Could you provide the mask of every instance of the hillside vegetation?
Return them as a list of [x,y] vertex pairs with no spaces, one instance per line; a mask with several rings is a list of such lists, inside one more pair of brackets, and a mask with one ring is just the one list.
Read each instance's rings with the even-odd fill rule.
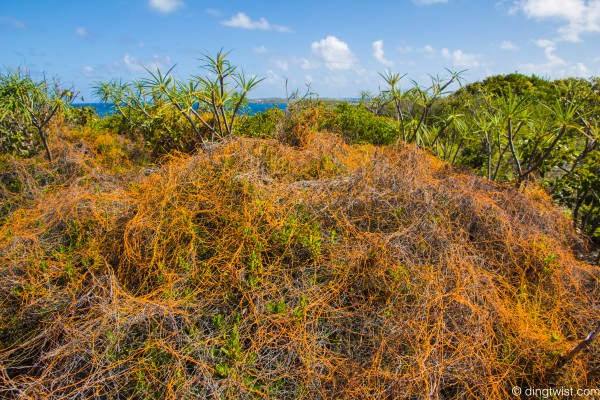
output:
[[[328,398],[393,399],[399,398],[500,399],[512,396],[512,387],[597,388],[600,384],[599,341],[591,341],[586,350],[568,359],[564,357],[594,329],[600,329],[600,266],[582,259],[593,246],[593,237],[550,197],[544,175],[557,179],[558,171],[540,169],[564,121],[546,130],[554,135],[541,154],[530,150],[531,166],[543,157],[535,171],[521,176],[509,157],[511,139],[500,135],[500,153],[489,158],[499,164],[497,178],[478,176],[466,167],[473,155],[452,139],[452,130],[438,135],[449,141],[429,140],[422,126],[433,132],[435,108],[455,99],[440,98],[411,115],[400,101],[365,98],[360,106],[343,104],[332,107],[308,98],[292,100],[286,112],[274,110],[234,122],[227,128],[214,120],[220,110],[197,112],[213,129],[191,126],[182,111],[153,103],[145,111],[154,118],[143,120],[134,107],[102,120],[87,111],[67,108],[42,127],[52,156],[46,158],[39,141],[19,142],[0,157],[0,397],[9,398],[323,399]],[[568,174],[571,178],[586,161],[583,156]],[[594,206],[581,200],[582,213]],[[372,108],[380,101],[386,106],[377,111]],[[454,96],[467,96],[469,87]]]

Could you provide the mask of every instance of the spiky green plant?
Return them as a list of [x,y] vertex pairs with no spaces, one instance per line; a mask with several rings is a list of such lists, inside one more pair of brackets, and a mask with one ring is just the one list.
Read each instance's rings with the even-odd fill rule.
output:
[[32,129],[37,133],[45,149],[48,160],[52,162],[52,156],[48,145],[47,132],[47,127],[50,121],[74,99],[75,95],[73,91],[62,88],[58,78],[49,79],[44,76],[38,80],[34,79],[27,69],[18,68],[13,70],[10,69],[0,75],[0,115],[2,115],[0,131],[4,137],[2,141],[10,143],[13,149],[22,150],[25,141],[32,141],[31,134]]
[[154,69],[146,68],[148,75],[138,80],[124,84],[119,81],[100,82],[96,86],[95,95],[103,101],[113,103],[119,112],[127,119],[129,110],[133,109],[152,119],[155,113],[165,108],[175,109],[190,124],[200,143],[204,145],[209,141],[232,135],[238,112],[247,100],[248,94],[263,80],[254,76],[247,77],[243,71],[229,61],[228,57],[230,53],[221,50],[213,57],[204,53],[199,60],[204,63],[200,66],[207,74],[203,76],[197,75],[185,80],[179,80],[173,75],[174,65],[165,72],[156,64]]

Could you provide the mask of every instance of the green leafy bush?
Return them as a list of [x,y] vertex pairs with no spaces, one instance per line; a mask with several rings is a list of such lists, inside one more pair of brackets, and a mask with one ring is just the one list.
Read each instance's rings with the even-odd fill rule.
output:
[[261,138],[271,138],[275,137],[275,133],[277,126],[284,118],[284,111],[278,108],[270,108],[263,112],[260,112],[251,116],[245,116],[239,120],[234,132],[238,135],[243,136]]
[[345,139],[353,143],[369,143],[377,145],[385,145],[394,143],[398,139],[399,131],[397,124],[392,120],[388,118],[376,116],[370,111],[365,108],[353,106],[347,102],[338,104],[334,108],[333,118],[326,123],[324,127],[340,133]]
[[65,118],[66,122],[73,124],[77,126],[86,126],[95,122],[99,121],[99,116],[98,116],[95,108],[90,106],[75,107],[71,106],[65,110]]

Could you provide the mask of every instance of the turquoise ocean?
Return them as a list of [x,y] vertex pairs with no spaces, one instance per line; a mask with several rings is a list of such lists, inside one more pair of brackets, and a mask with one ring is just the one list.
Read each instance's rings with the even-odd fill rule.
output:
[[[283,110],[285,110],[287,106],[285,103],[249,103],[247,106],[240,110],[240,114],[254,115],[260,112],[264,112],[266,109],[277,107]],[[78,103],[72,105],[75,107],[90,107],[94,108],[99,116],[105,116],[113,114],[117,111],[112,104],[100,103]]]

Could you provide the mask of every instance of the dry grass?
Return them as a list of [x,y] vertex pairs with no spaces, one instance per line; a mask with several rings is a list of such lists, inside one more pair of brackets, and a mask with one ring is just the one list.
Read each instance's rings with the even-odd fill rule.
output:
[[[110,156],[125,165],[117,168],[95,149],[107,140],[84,134],[78,139],[92,150],[75,164],[84,169],[51,190],[36,192],[0,225],[0,396],[10,398],[278,398],[282,399],[507,398],[512,386],[549,385],[589,388],[599,386],[598,343],[549,379],[547,372],[560,355],[582,339],[600,317],[600,268],[575,260],[572,250],[580,245],[566,217],[540,191],[521,192],[458,172],[413,147],[389,148],[347,146],[336,135],[312,133],[297,147],[260,139],[238,139],[216,145],[210,152],[166,159],[161,168],[150,174],[124,162],[125,153]],[[77,140],[66,142],[52,169],[77,155]]]

